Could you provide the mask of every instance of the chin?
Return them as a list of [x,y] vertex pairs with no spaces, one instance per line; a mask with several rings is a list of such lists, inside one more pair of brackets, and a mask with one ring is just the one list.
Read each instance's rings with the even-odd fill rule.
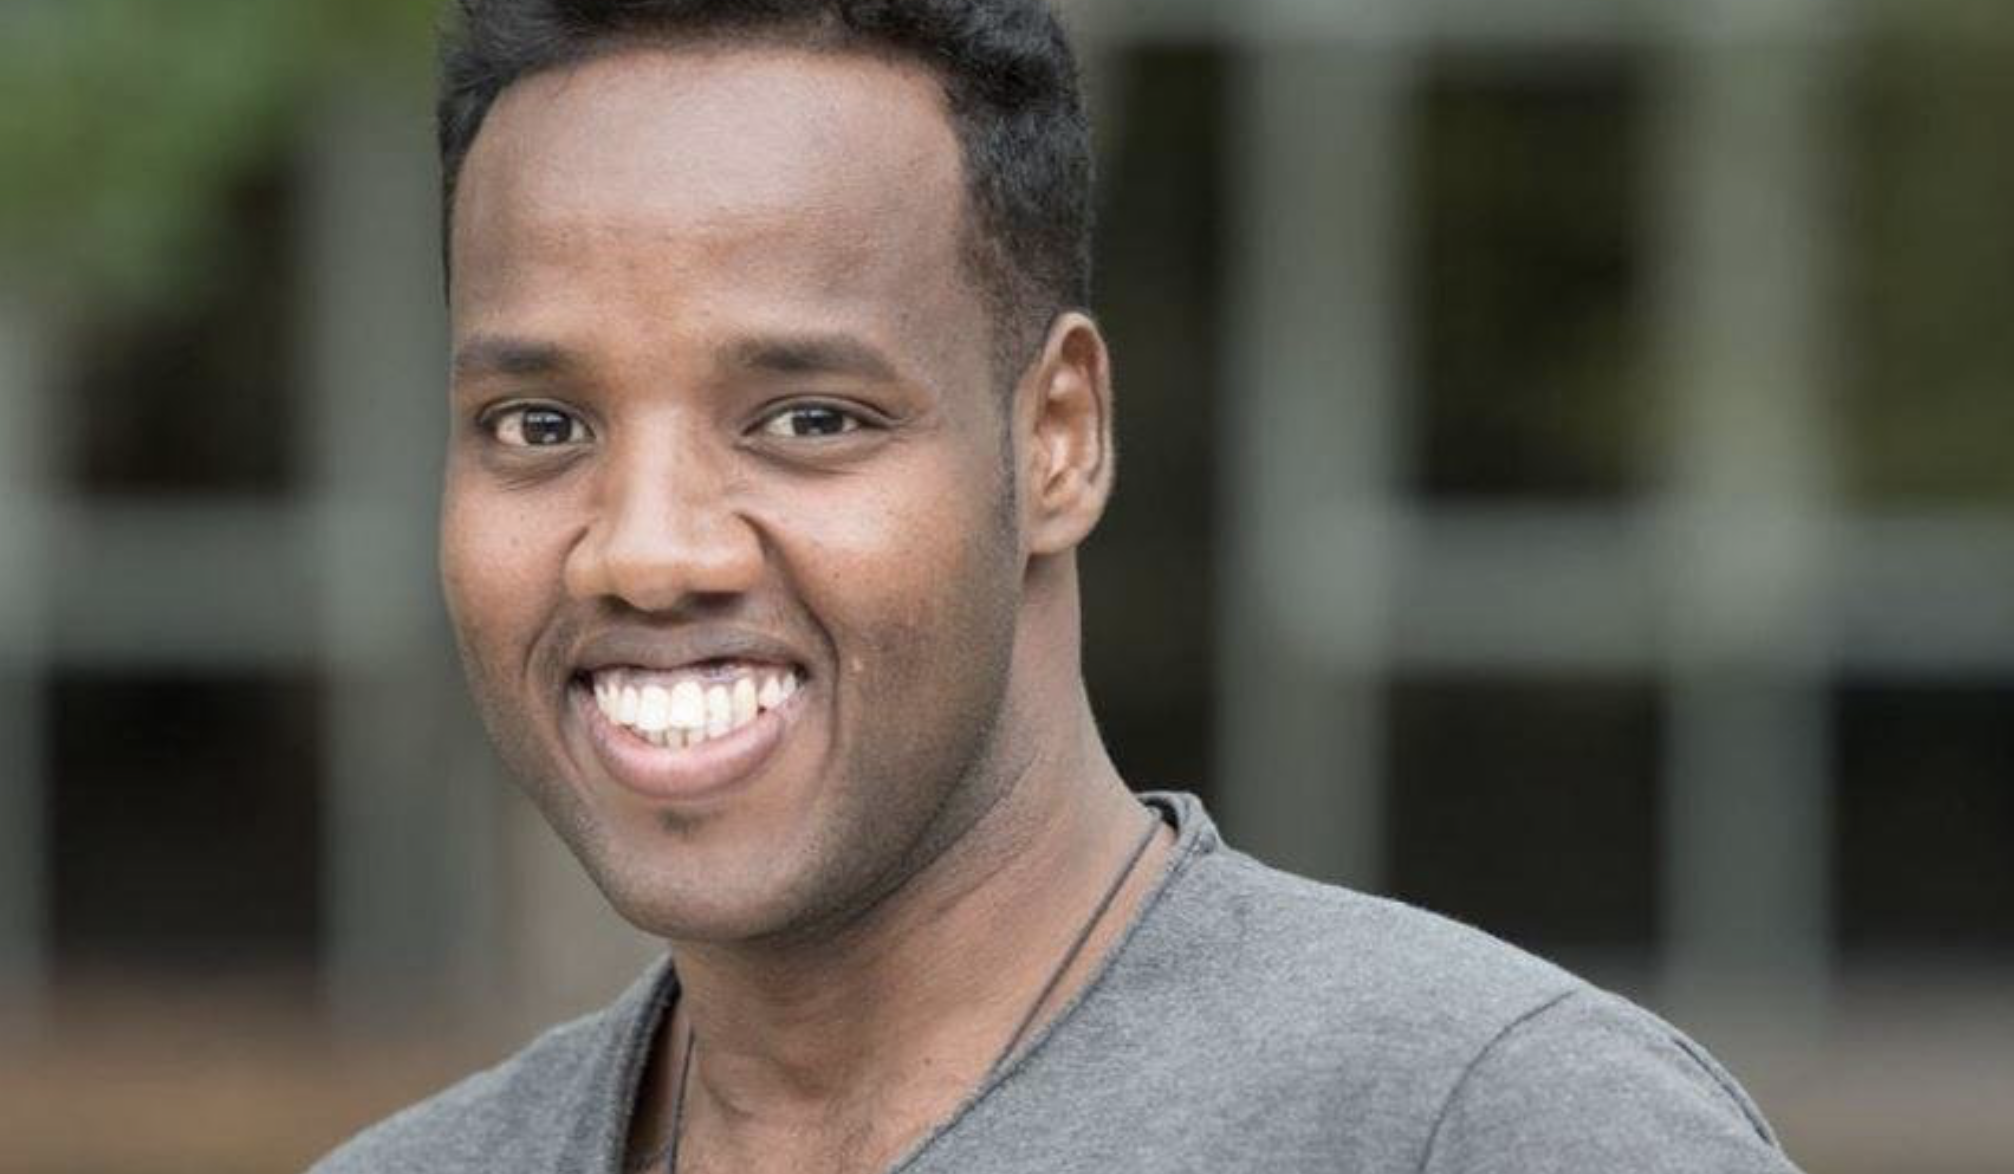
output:
[[787,934],[801,917],[789,901],[778,894],[736,891],[720,885],[708,885],[702,890],[675,888],[653,878],[629,876],[602,881],[603,892],[617,913],[638,930],[666,941],[723,945],[758,940]]
[[643,933],[675,943],[729,944],[787,937],[822,918],[826,910],[820,896],[845,891],[850,886],[815,852],[794,852],[776,845],[758,853],[666,845],[660,837],[646,847],[618,845],[611,836],[595,835],[584,842],[562,833],[573,852],[616,913]]

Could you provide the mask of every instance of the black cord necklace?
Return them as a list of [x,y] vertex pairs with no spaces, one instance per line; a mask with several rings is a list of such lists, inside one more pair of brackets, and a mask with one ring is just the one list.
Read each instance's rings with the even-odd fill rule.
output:
[[[1147,851],[1162,820],[1149,809],[1146,828],[1067,949],[986,1071],[989,1076],[1011,1060],[1037,1021],[1040,1012],[1060,984]],[[682,1138],[687,1089],[696,1049],[696,1032],[688,1019],[685,1043],[668,1129],[670,1136],[663,1146],[626,1168],[629,1174],[637,1174],[663,1161],[664,1174],[677,1174],[680,1142]]]

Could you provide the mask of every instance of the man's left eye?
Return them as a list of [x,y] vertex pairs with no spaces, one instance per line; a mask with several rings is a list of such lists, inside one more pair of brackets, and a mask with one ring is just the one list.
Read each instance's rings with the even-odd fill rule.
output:
[[767,435],[790,439],[836,436],[857,430],[862,425],[858,417],[840,408],[821,405],[800,405],[783,410],[769,417],[762,423],[761,430]]

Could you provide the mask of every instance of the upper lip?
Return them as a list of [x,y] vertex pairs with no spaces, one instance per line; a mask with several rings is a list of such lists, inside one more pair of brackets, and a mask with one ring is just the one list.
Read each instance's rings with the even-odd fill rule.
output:
[[671,671],[720,660],[781,664],[799,668],[807,667],[805,659],[786,640],[758,631],[730,626],[710,626],[671,631],[630,628],[609,629],[589,634],[573,649],[572,666],[583,674],[616,667],[631,667],[657,671]]

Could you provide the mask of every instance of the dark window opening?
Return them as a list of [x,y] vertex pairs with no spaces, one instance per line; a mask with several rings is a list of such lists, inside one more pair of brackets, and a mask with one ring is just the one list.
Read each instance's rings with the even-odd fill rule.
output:
[[59,967],[78,970],[215,971],[312,966],[320,927],[319,757],[315,687],[301,680],[68,672],[54,681],[50,710],[48,829],[54,946]]
[[1645,683],[1605,681],[1416,679],[1396,683],[1391,690],[1389,791],[1390,877],[1395,895],[1531,948],[1650,951],[1658,933],[1660,728],[1657,690]]
[[1515,496],[1612,500],[1640,488],[1640,432],[1650,399],[1642,346],[1644,269],[1639,221],[1644,103],[1637,62],[1565,55],[1503,58],[1449,54],[1430,65],[1417,111],[1421,122],[1411,197],[1418,268],[1414,322],[1420,395],[1415,402],[1414,484],[1429,497]]
[[215,246],[188,275],[184,296],[169,305],[151,305],[85,322],[62,395],[72,403],[70,479],[91,494],[198,493],[282,493],[295,483],[293,432],[301,397],[290,388],[296,376],[292,317],[299,309],[291,263],[293,192],[278,168],[237,185],[223,214],[230,229],[210,234]]
[[1836,922],[1842,950],[1861,959],[1881,955],[1987,954],[2014,958],[2014,684],[1914,686],[1851,682],[1836,693],[1837,806]]

